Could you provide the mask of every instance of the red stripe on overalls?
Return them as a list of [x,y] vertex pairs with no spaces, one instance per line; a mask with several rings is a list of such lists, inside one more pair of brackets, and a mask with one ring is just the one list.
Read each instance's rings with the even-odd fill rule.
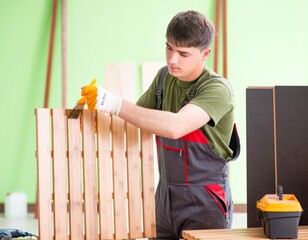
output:
[[[221,210],[225,217],[227,215],[226,210],[224,207],[225,206],[227,206],[226,198],[225,196],[225,192],[219,184],[209,184],[204,187],[205,189],[210,195],[217,205]],[[224,206],[213,196],[216,195],[224,204]]]
[[180,138],[180,140],[184,140],[187,141],[200,143],[204,144],[208,144],[208,142],[205,136],[204,137],[204,133],[200,130],[196,130]]

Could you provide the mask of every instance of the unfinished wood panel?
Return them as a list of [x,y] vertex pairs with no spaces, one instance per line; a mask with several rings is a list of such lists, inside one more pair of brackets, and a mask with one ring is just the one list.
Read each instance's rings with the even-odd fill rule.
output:
[[143,62],[141,68],[142,66],[142,81],[141,85],[142,89],[142,93],[143,93],[147,90],[157,74],[157,73],[159,70],[161,68],[166,65],[166,62],[160,61],[150,61],[148,62]]
[[115,239],[125,239],[128,237],[127,222],[127,200],[126,196],[127,190],[127,183],[125,150],[124,141],[124,121],[119,118],[112,117],[112,133],[113,139],[112,137],[113,163],[113,173],[114,177],[113,182],[114,196],[115,228]]
[[141,139],[142,145],[141,143],[142,151],[141,149],[142,159],[142,168],[143,190],[143,195],[144,229],[145,237],[156,236],[156,217],[154,209],[155,209],[155,199],[151,196],[154,196],[155,192],[154,179],[154,168],[153,145],[153,141],[152,134],[148,133],[147,131],[141,130]]
[[83,135],[83,168],[84,180],[84,203],[85,225],[85,229],[86,239],[91,239],[95,240],[98,239],[98,218],[97,201],[96,174],[96,155],[95,136],[94,132],[95,128],[94,121],[94,114],[89,111],[83,111],[83,119],[82,123]]
[[82,176],[81,143],[80,124],[79,120],[72,119],[68,119],[67,129],[68,153],[68,175],[69,197],[69,207],[70,213],[69,217],[70,225],[70,233],[71,239],[83,239],[83,200],[82,185],[83,187]]
[[67,184],[66,167],[67,162],[66,161],[66,124],[65,109],[52,109],[52,138],[53,160],[53,183],[54,209],[54,216],[55,232],[54,234],[56,239],[68,239],[68,227],[67,223],[68,217],[66,209],[67,209],[67,192],[66,188]]
[[53,240],[54,233],[53,231],[52,206],[52,196],[51,173],[51,144],[50,121],[50,109],[36,109],[35,113],[36,115],[36,146],[37,168],[38,194],[38,202],[39,206],[38,213],[38,217],[40,220],[38,223],[38,232],[41,239],[49,240]]
[[128,206],[129,220],[130,238],[139,238],[143,237],[142,228],[142,213],[141,208],[142,204],[141,193],[141,186],[142,182],[141,177],[140,156],[138,136],[138,128],[128,123],[126,125],[126,134],[127,156],[127,161],[128,183]]
[[[146,62],[143,62],[142,65],[142,85],[141,83],[142,89],[142,93],[143,93],[147,90],[157,74],[160,69],[166,65],[166,62],[164,61],[150,61]],[[158,152],[154,151],[154,172],[155,190],[159,180],[158,169],[157,153]],[[155,145],[156,144],[155,140],[155,136],[153,136],[153,145]]]
[[132,63],[109,63],[105,65],[105,77],[104,77],[106,89],[112,93],[125,99],[132,102],[136,102],[137,98],[137,93],[136,70],[136,64]]
[[114,235],[114,231],[113,206],[113,170],[111,154],[111,117],[109,114],[97,113],[97,127],[98,149],[98,162],[99,184],[99,195],[100,227],[101,239],[113,239]]

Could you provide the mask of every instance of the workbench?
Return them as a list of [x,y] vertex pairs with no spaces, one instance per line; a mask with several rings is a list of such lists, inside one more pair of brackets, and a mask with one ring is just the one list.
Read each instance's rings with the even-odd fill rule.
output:
[[[218,229],[196,230],[189,230],[183,231],[182,236],[184,239],[189,240],[213,240],[217,239],[224,240],[230,240],[235,239],[239,240],[250,239],[268,239],[265,235],[263,229],[264,228],[239,228],[237,229]],[[308,226],[299,226],[298,229],[298,239],[308,239]]]

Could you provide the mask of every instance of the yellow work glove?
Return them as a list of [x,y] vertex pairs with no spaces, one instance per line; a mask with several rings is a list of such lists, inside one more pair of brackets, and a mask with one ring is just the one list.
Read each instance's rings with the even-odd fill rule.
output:
[[101,111],[105,113],[113,113],[117,117],[119,113],[122,105],[122,98],[119,97],[112,94],[105,89],[101,87],[94,85],[96,84],[96,80],[94,79],[90,84],[81,88],[82,90],[81,92],[82,98],[78,100],[84,103],[86,100],[89,110],[94,111],[96,110]]
[[90,84],[82,87],[81,89],[81,93],[82,99],[81,97],[78,101],[78,103],[87,103],[88,107],[89,110],[94,111],[95,111],[96,100],[97,96],[97,92],[96,79],[94,79]]

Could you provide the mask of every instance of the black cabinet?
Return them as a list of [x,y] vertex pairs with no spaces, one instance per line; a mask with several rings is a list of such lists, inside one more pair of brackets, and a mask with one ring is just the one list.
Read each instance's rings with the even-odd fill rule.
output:
[[308,225],[308,219],[308,132],[308,86],[276,86],[274,87],[250,87],[246,89],[247,153],[247,227],[258,227],[262,224],[257,220],[256,209],[256,202],[266,194],[271,193],[275,193],[277,184],[282,185],[285,193],[290,193],[295,194],[305,212],[301,215],[300,225]]

